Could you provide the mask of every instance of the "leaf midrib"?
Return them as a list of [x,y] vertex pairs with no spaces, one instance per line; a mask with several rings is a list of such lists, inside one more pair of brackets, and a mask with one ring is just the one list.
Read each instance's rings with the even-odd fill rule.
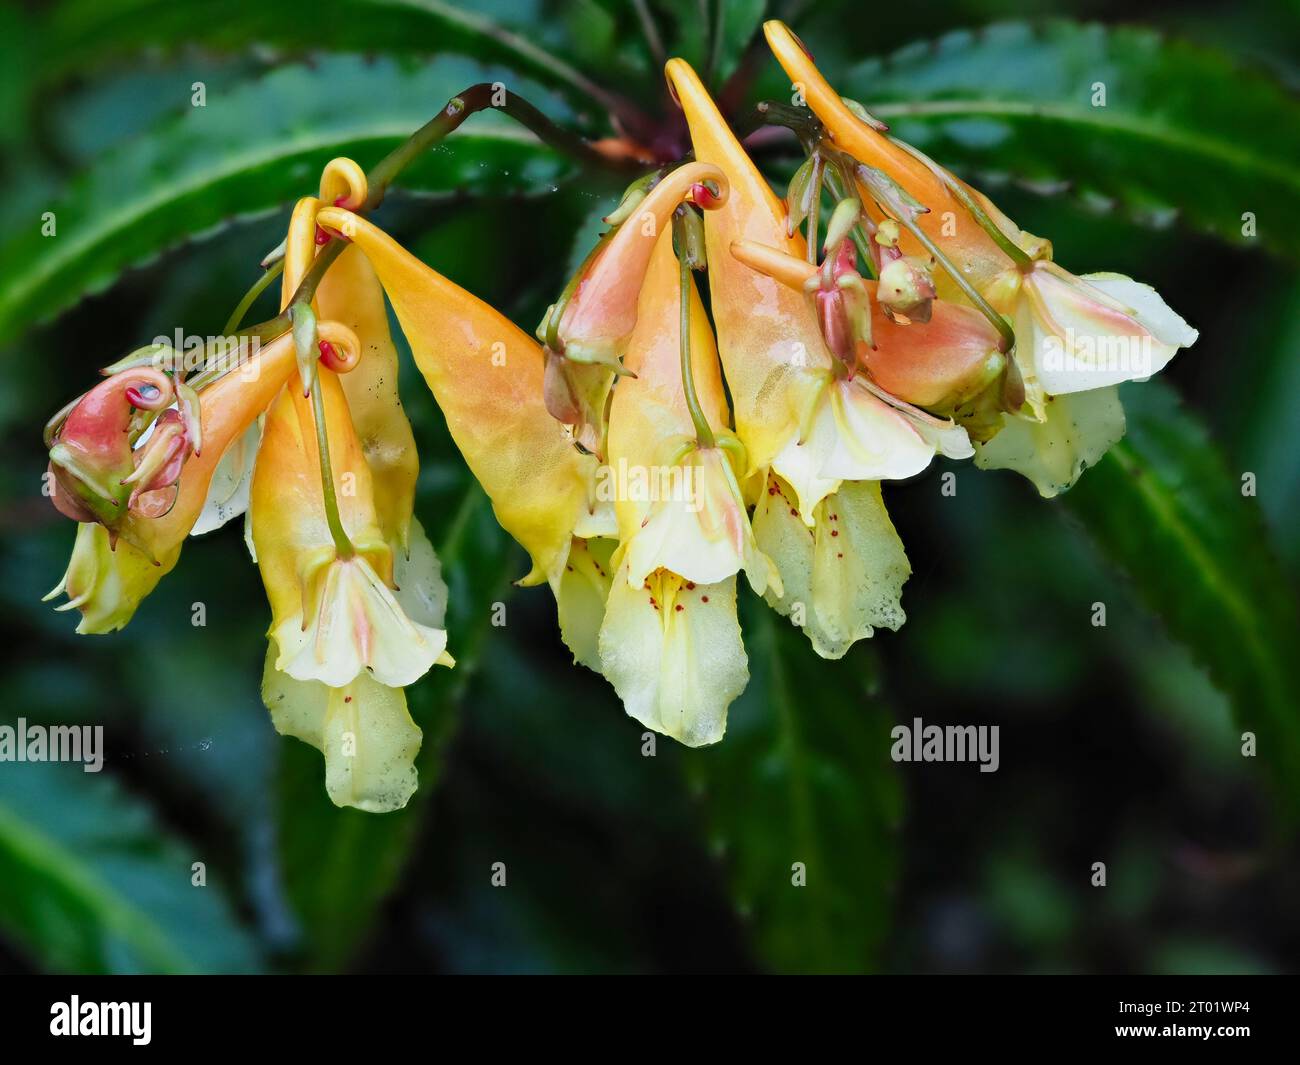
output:
[[63,885],[91,910],[103,914],[106,924],[129,938],[165,972],[195,972],[195,967],[171,945],[168,933],[144,911],[136,907],[106,880],[89,869],[56,840],[31,828],[26,821],[0,806],[0,837],[12,852],[34,870]]
[[1172,492],[1149,464],[1142,464],[1128,441],[1121,441],[1111,450],[1111,455],[1149,505],[1154,515],[1181,546],[1211,594],[1226,607],[1257,666],[1271,705],[1284,711],[1286,704],[1285,694],[1287,686],[1276,659],[1259,639],[1258,627],[1251,623],[1254,616],[1250,606],[1195,533],[1181,517],[1170,497]]
[[1101,113],[1102,109],[1084,111],[1070,105],[1012,100],[946,100],[873,105],[872,114],[882,119],[910,117],[923,119],[968,116],[1049,118],[1063,123],[1118,132],[1221,161],[1245,169],[1265,173],[1280,183],[1300,192],[1300,172],[1236,145],[1172,128],[1164,124],[1121,112]]

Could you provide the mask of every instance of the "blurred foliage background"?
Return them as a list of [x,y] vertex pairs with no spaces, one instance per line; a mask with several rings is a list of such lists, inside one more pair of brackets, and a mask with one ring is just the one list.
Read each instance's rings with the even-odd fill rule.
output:
[[[545,591],[513,591],[524,563],[465,471],[418,376],[402,384],[423,459],[418,513],[442,553],[456,671],[435,671],[410,692],[424,737],[419,795],[403,813],[377,817],[329,806],[318,752],[274,734],[257,692],[268,607],[236,526],[188,544],[182,562],[121,634],[83,639],[38,599],[62,574],[74,531],[41,496],[41,424],[105,364],[158,334],[217,332],[327,158],[347,153],[368,166],[471,82],[501,79],[560,122],[593,137],[611,133],[602,85],[660,117],[668,110],[643,15],[666,50],[704,65],[709,24],[695,0],[268,1],[77,0],[0,6],[0,328],[5,386],[0,392],[0,618],[5,660],[0,722],[104,724],[107,769],[0,763],[0,971],[803,971],[1264,972],[1291,969],[1300,957],[1296,578],[1300,560],[1300,105],[1300,20],[1294,3],[940,0],[922,5],[728,2],[722,11],[717,75],[756,59],[743,105],[789,93],[775,62],[745,49],[766,13],[790,20],[836,85],[990,194],[1026,229],[1049,236],[1067,269],[1121,271],[1153,284],[1202,334],[1154,383],[1125,387],[1130,435],[1067,496],[1048,503],[1017,477],[943,464],[885,494],[915,570],[903,596],[909,623],[827,664],[769,610],[744,609],[752,678],[719,748],[690,752],[662,739],[653,758],[603,680],[568,663]],[[588,175],[492,114],[477,116],[404,178],[378,219],[421,257],[531,330],[618,197],[618,181]],[[891,763],[888,728],[910,720],[1001,725],[1001,769]],[[763,161],[780,180],[793,158],[776,142]],[[1243,730],[1258,733],[1259,757],[1241,757]],[[508,601],[508,625],[488,624],[494,600]],[[1092,862],[1107,862],[1108,887],[1091,887]],[[956,497],[940,496],[942,470],[957,472]],[[208,887],[191,887],[193,861],[207,863]],[[507,887],[490,886],[491,863],[507,863]],[[807,863],[808,887],[790,886],[794,861]],[[39,234],[45,210],[57,215],[58,237]],[[1106,84],[1107,108],[1088,104],[1096,81]],[[191,626],[193,603],[207,604],[207,627]],[[1091,625],[1093,603],[1107,603],[1107,627]],[[1258,496],[1242,496],[1242,473],[1257,475]]]

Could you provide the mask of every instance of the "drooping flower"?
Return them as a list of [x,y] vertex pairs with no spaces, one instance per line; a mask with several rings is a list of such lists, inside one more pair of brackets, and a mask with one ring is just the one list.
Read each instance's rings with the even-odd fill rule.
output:
[[753,589],[761,595],[771,586],[780,594],[780,577],[773,563],[758,549],[725,441],[731,438],[726,400],[713,336],[693,282],[689,288],[689,364],[695,404],[709,427],[709,439],[700,440],[683,382],[679,264],[669,229],[660,235],[638,301],[637,323],[627,346],[626,364],[633,373],[616,387],[610,415],[609,452],[612,471],[641,471],[650,492],[631,491],[627,484],[617,495],[619,546],[598,642],[601,669],[634,719],[691,747],[718,742],[725,731],[727,708],[748,681],[747,660],[736,615],[736,574],[743,569]]
[[790,485],[772,472],[752,516],[758,546],[777,563],[784,585],[782,596],[768,595],[769,602],[806,632],[815,651],[824,658],[841,658],[857,640],[871,637],[877,627],[897,630],[906,619],[901,604],[901,591],[912,570],[884,505],[879,481],[846,482],[816,505],[811,526],[800,517]]
[[[771,20],[764,24],[764,33],[772,51],[801,98],[824,125],[834,147],[859,162],[881,170],[929,210],[916,220],[921,229],[948,254],[978,289],[1005,269],[1009,260],[985,232],[946,179],[952,175],[942,174],[914,150],[886,136],[879,124],[867,120],[860,109],[839,95],[817,68],[804,46],[782,21]],[[999,223],[1010,239],[1032,254],[1044,242],[1018,229],[984,196],[952,176],[951,181]],[[928,259],[927,250],[909,230],[899,234],[904,254]],[[940,298],[957,299],[961,290],[941,270],[933,273]],[[878,222],[888,218],[868,190],[863,190],[862,205]]]
[[736,431],[748,454],[748,476],[768,467],[798,431],[831,370],[829,358],[808,298],[734,260],[729,250],[734,241],[748,240],[772,246],[801,259],[806,255],[802,234],[788,232],[785,208],[739,144],[689,64],[676,58],[667,64],[667,78],[687,118],[696,159],[721,169],[731,190],[727,203],[704,217],[711,303],[720,356],[732,399]]
[[[816,504],[844,480],[902,479],[923,471],[938,451],[955,456],[970,453],[962,432],[893,403],[856,372],[876,325],[866,307],[870,296],[853,266],[853,247],[844,239],[832,250],[824,269],[808,262],[803,240],[790,229],[785,205],[775,196],[731,132],[692,69],[680,59],[668,63],[668,76],[685,113],[698,159],[717,162],[736,191],[727,204],[704,220],[709,246],[710,280],[722,359],[735,402],[737,430],[750,453],[751,473],[769,466],[798,492],[800,511],[809,523]],[[755,251],[746,261],[736,255],[747,249]],[[771,266],[765,274],[754,266]]]
[[[768,602],[806,632],[819,654],[835,658],[880,626],[896,628],[904,621],[898,595],[910,569],[881,497],[878,480],[919,473],[940,449],[962,454],[964,433],[890,394],[859,370],[875,359],[883,375],[892,368],[896,383],[917,387],[929,379],[906,370],[908,344],[891,359],[890,330],[905,328],[885,316],[862,278],[847,278],[851,259],[832,256],[826,288],[810,292],[804,284],[822,268],[808,263],[805,241],[789,214],[736,139],[693,70],[677,58],[667,65],[667,76],[686,117],[697,159],[719,166],[733,191],[726,205],[705,217],[712,305],[722,363],[734,405],[735,427],[750,460],[745,480],[757,505],[752,522],[758,547],[776,562],[783,587],[765,592]],[[945,312],[940,311],[936,332],[949,331]]]
[[1020,229],[982,195],[911,146],[891,138],[828,85],[797,38],[779,21],[765,23],[765,33],[774,54],[826,131],[835,149],[855,161],[858,190],[867,209],[880,221],[890,216],[882,203],[882,187],[892,184],[921,206],[911,218],[920,233],[902,232],[900,245],[909,255],[932,258],[941,252],[954,272],[934,271],[939,296],[957,301],[970,297],[958,276],[1015,328],[1014,356],[1024,392],[1024,408],[1005,412],[1001,425],[1012,436],[1000,444],[996,433],[984,438],[977,450],[976,465],[1013,468],[1033,481],[1044,496],[1068,489],[1085,466],[1097,460],[1124,431],[1115,397],[1080,402],[1052,402],[1051,398],[1110,389],[1121,381],[1144,380],[1164,367],[1179,348],[1193,344],[1198,334],[1149,287],[1118,274],[1072,275],[1051,261],[1051,244]]
[[356,332],[363,355],[355,368],[340,377],[350,414],[371,474],[378,522],[385,539],[396,553],[406,553],[412,518],[419,465],[415,439],[398,394],[398,355],[389,330],[383,290],[365,254],[355,246],[345,249],[324,277],[317,291],[316,300],[321,317],[341,322]]
[[[403,687],[422,676],[436,661],[447,664],[445,631],[411,620],[393,592],[394,552],[378,522],[372,472],[358,436],[339,374],[321,365],[310,399],[295,382],[284,388],[267,415],[251,491],[252,535],[273,615],[271,634],[278,650],[274,667],[301,681],[318,681],[332,688],[343,688],[364,672],[388,687]],[[291,297],[314,255],[318,199],[304,198],[295,209],[286,246],[284,301]],[[365,353],[349,359],[331,350],[332,361],[340,370],[352,370]],[[322,454],[322,440],[328,445],[328,456]]]
[[608,397],[616,374],[625,372],[621,361],[637,319],[637,301],[655,245],[679,204],[688,201],[710,211],[726,203],[727,187],[718,168],[700,163],[689,163],[670,171],[645,192],[638,188],[626,198],[620,211],[606,219],[616,223],[595,247],[555,305],[550,306],[538,330],[545,357],[544,393],[548,410],[560,421],[572,426],[578,443],[591,452],[602,455]]
[[[832,261],[820,267],[767,246],[745,241],[732,244],[731,254],[746,265],[814,298],[824,339],[837,358],[836,373],[828,376],[799,435],[786,444],[772,466],[794,488],[803,518],[811,525],[811,512],[840,482],[904,478],[924,469],[937,451],[951,458],[967,458],[973,453],[965,429],[946,417],[931,415],[930,410],[953,414],[998,384],[1006,365],[995,330],[974,310],[937,300],[929,307],[926,323],[901,324],[877,298],[879,284],[856,275],[852,243],[844,239]],[[824,299],[858,292],[865,304],[857,311]],[[856,313],[866,319],[861,326],[851,320]]]

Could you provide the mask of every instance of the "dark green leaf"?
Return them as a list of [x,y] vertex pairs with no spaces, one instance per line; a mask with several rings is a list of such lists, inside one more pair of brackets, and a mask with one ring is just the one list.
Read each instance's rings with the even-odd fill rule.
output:
[[696,0],[666,0],[661,7],[671,15],[664,28],[668,55],[682,56],[695,66],[703,78],[712,75],[713,84],[720,86],[734,69],[746,47],[759,31],[766,7],[765,0],[711,0],[703,4]]
[[460,501],[440,500],[452,522],[439,538],[431,521],[449,590],[448,617],[449,649],[458,660],[454,670],[437,667],[407,691],[412,717],[425,734],[417,761],[419,789],[405,810],[381,815],[333,807],[325,793],[323,760],[317,751],[297,741],[284,740],[279,787],[280,815],[279,839],[286,893],[300,920],[309,949],[308,966],[318,970],[336,969],[348,960],[368,930],[381,902],[395,886],[422,825],[430,796],[437,786],[443,755],[457,724],[458,702],[477,663],[482,642],[490,624],[492,602],[505,598],[510,580],[524,572],[509,538],[495,522],[488,500],[476,483],[461,481]]
[[[802,634],[764,606],[749,600],[744,628],[751,673],[750,685],[731,709],[725,741],[707,750],[686,752],[687,773],[707,808],[711,841],[727,865],[739,914],[751,924],[754,943],[764,964],[778,971],[857,971],[871,969],[888,922],[898,862],[897,838],[902,802],[899,778],[890,754],[891,719],[873,689],[872,649],[860,645],[843,660],[832,664],[817,657]],[[807,886],[794,886],[794,863],[803,863]]]
[[[320,170],[332,156],[347,155],[370,167],[430,117],[455,93],[492,75],[481,67],[455,59],[415,69],[392,62],[333,56],[312,68],[291,66],[192,109],[98,161],[49,209],[55,213],[56,236],[42,236],[42,217],[36,213],[0,253],[0,270],[7,282],[0,294],[0,339],[111,283],[120,272],[186,240],[209,233],[234,218],[258,215],[316,190]],[[448,142],[426,155],[401,176],[401,188],[430,194],[519,192],[551,188],[566,166],[555,154],[502,116],[488,113],[472,117]],[[279,238],[268,233],[267,251]]]
[[1186,644],[1232,702],[1240,730],[1256,733],[1259,759],[1275,769],[1293,808],[1300,806],[1300,711],[1295,694],[1300,685],[1296,665],[1300,636],[1295,593],[1270,544],[1256,497],[1244,493],[1242,472],[1230,470],[1198,419],[1180,407],[1176,394],[1157,381],[1125,390],[1128,435],[1063,498],[1111,559],[1128,572],[1136,589],[1177,638]]
[[48,969],[82,973],[161,972],[248,972],[260,968],[257,949],[231,912],[218,885],[193,886],[191,864],[204,858],[157,825],[149,809],[117,788],[110,776],[84,773],[80,765],[64,763],[6,764],[0,775],[0,926]]
[[1260,239],[1274,249],[1292,255],[1300,241],[1300,103],[1276,82],[1222,54],[1147,31],[1059,22],[1036,26],[1006,23],[975,32],[959,32],[856,66],[838,86],[845,95],[862,100],[903,139],[984,182],[1001,175],[1046,191],[1068,191],[1099,207],[1118,204],[1138,218],[1161,224],[1176,217],[1231,240],[1243,241],[1243,213],[1254,213]]
[[[437,0],[277,0],[273,3],[249,3],[226,0],[191,0],[180,4],[165,0],[72,0],[57,7],[48,21],[45,43],[44,76],[53,78],[151,47],[179,48],[201,41],[206,49],[242,50],[256,44],[271,44],[301,51],[308,47],[357,52],[384,52],[426,56],[454,54],[468,55],[485,62],[498,62],[548,85],[564,88],[584,100],[600,98],[600,89],[558,54],[563,49],[539,0],[482,0],[464,5]],[[501,15],[525,29],[515,30],[498,19]]]

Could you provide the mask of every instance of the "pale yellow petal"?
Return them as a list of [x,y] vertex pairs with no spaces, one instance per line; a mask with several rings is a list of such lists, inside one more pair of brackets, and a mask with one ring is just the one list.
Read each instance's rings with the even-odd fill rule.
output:
[[719,742],[725,733],[727,709],[748,683],[748,666],[736,612],[736,582],[734,576],[716,585],[691,585],[672,575],[654,574],[646,586],[630,587],[624,566],[612,582],[599,641],[602,670],[622,700],[627,714],[650,729],[670,736],[688,746],[697,747]]
[[878,626],[896,630],[906,620],[901,604],[901,589],[911,571],[901,542],[884,506],[878,482],[847,482],[816,507],[814,528],[809,528],[796,514],[788,484],[771,476],[767,492],[754,512],[754,528],[760,547],[776,561],[784,584],[784,595],[767,594],[769,604],[806,632],[816,652],[824,658],[841,658],[855,641],[871,636]]
[[274,650],[268,654],[261,691],[277,732],[298,738],[321,751],[326,759],[326,790],[334,805],[378,813],[402,809],[417,789],[418,775],[414,762],[422,743],[422,733],[410,717],[402,689],[386,687],[363,675],[344,688],[330,688],[317,682],[298,681],[273,667]]
[[1116,385],[1104,389],[1046,398],[1043,423],[1005,415],[1003,428],[989,442],[976,446],[975,465],[982,469],[1010,469],[1028,478],[1045,498],[1053,497],[1071,487],[1086,468],[1095,464],[1125,433],[1125,418]]
[[598,639],[612,578],[611,557],[618,543],[610,538],[586,540],[575,537],[563,575],[559,581],[555,591],[561,636],[577,662],[599,673],[601,668]]

